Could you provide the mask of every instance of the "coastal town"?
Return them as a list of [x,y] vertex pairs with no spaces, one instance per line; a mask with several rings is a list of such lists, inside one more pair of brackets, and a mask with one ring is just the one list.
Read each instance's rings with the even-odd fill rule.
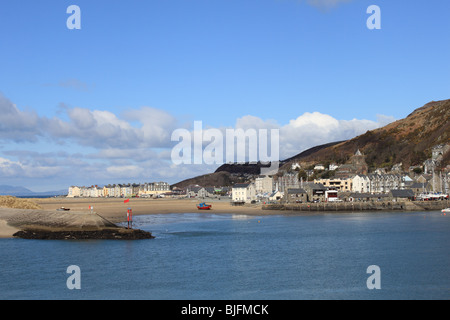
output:
[[421,166],[409,167],[405,172],[401,164],[394,165],[390,168],[379,168],[370,173],[363,153],[358,149],[348,163],[339,165],[332,163],[325,165],[319,163],[303,168],[301,164],[294,162],[287,168],[273,175],[258,176],[244,175],[245,181],[230,186],[190,185],[183,188],[174,187],[166,182],[111,184],[102,186],[94,185],[87,187],[73,186],[69,188],[67,197],[72,198],[182,198],[215,199],[229,200],[232,205],[240,205],[260,203],[306,203],[339,202],[378,201],[448,200],[450,181],[450,168],[446,167],[445,170],[438,170],[444,155],[450,151],[450,144],[434,146],[431,158],[426,160]]

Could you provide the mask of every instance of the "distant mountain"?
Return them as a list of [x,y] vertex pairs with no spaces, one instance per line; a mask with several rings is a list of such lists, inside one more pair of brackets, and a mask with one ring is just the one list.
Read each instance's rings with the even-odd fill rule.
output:
[[48,196],[52,196],[63,195],[67,194],[67,190],[52,191],[40,192],[34,192],[24,187],[19,186],[1,185],[0,186],[0,195],[7,195],[19,197],[31,197]]
[[0,185],[0,195],[12,195],[25,194],[29,194],[33,193],[32,191],[28,189],[23,187],[19,187],[6,185]]

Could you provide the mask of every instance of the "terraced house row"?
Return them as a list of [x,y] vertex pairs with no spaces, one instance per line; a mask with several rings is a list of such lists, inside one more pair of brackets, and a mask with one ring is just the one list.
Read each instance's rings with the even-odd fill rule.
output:
[[68,197],[72,198],[83,197],[97,198],[102,197],[118,198],[123,197],[151,197],[160,195],[165,193],[170,192],[170,185],[166,182],[154,182],[150,183],[142,183],[116,184],[101,186],[93,185],[89,187],[81,186],[83,187],[75,186],[68,187]]

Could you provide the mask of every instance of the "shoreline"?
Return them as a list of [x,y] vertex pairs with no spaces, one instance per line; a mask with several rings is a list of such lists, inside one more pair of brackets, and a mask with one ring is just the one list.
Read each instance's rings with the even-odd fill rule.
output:
[[[17,232],[27,230],[37,230],[44,233],[59,232],[92,232],[101,230],[122,228],[115,224],[127,221],[127,209],[132,208],[134,216],[154,214],[177,214],[190,213],[213,214],[224,214],[258,216],[281,215],[291,214],[344,213],[387,211],[405,212],[418,211],[431,211],[440,210],[442,206],[448,206],[448,202],[430,203],[421,203],[429,207],[421,207],[419,202],[395,202],[396,208],[389,206],[382,206],[374,208],[372,203],[359,203],[349,210],[344,210],[350,204],[341,204],[339,209],[337,204],[324,204],[264,205],[260,204],[240,206],[231,205],[229,199],[224,200],[212,199],[203,200],[193,199],[139,199],[131,198],[129,203],[124,203],[124,198],[46,198],[42,199],[31,199],[43,209],[18,209],[0,208],[0,238],[13,238]],[[198,210],[196,206],[201,200],[213,205],[211,210]],[[71,211],[56,211],[62,207],[69,208]],[[60,237],[56,235],[44,235],[44,238]],[[93,211],[89,210],[89,206],[93,207]],[[80,233],[79,236],[83,237],[86,235]]]
[[[34,201],[45,210],[55,210],[62,207],[69,208],[72,210],[89,212],[89,206],[94,207],[93,211],[114,223],[122,222],[126,221],[127,208],[131,208],[134,215],[160,214],[183,213],[218,213],[261,215],[266,215],[271,213],[262,211],[262,205],[231,206],[229,199],[225,200],[209,199],[202,200],[196,199],[166,199],[162,198],[158,199],[131,198],[129,203],[124,203],[124,198],[53,198],[51,199],[39,199]],[[199,210],[196,205],[200,202],[205,202],[212,205],[212,210]]]
[[[204,211],[198,210],[196,206],[199,200],[193,199],[130,199],[130,203],[124,203],[124,198],[43,198],[41,199],[30,199],[41,207],[41,209],[17,209],[0,207],[0,238],[14,238],[14,234],[29,236],[18,231],[29,231],[43,234],[34,238],[51,239],[60,237],[57,233],[71,231],[72,235],[64,235],[65,239],[74,235],[85,237],[81,232],[89,231],[93,235],[100,239],[107,235],[98,235],[94,231],[102,230],[107,234],[111,228],[124,230],[115,224],[127,221],[127,209],[132,208],[134,216],[152,214],[195,213],[217,214],[224,213],[254,215],[274,214],[269,212],[263,213],[260,206],[233,207],[226,200],[207,202],[213,204],[212,210]],[[62,207],[70,209],[70,211],[56,211]],[[137,231],[136,237],[140,236]],[[92,212],[89,207],[93,208]]]
[[0,239],[5,238],[12,238],[15,233],[20,231],[20,229],[18,229],[9,225],[6,220],[0,220]]

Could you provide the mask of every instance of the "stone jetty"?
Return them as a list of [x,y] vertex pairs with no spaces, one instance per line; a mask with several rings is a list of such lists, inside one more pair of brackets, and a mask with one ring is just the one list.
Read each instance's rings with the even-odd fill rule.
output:
[[0,220],[7,225],[12,236],[27,239],[45,239],[76,240],[99,239],[129,240],[150,239],[154,238],[150,232],[137,229],[128,229],[115,224],[95,213],[90,212],[74,211],[40,210],[0,208]]

